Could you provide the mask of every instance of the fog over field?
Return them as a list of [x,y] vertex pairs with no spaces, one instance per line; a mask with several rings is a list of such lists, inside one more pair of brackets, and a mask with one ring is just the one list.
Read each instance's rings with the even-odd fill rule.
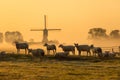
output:
[[[119,30],[120,26],[120,0],[73,0],[43,0],[45,1],[39,0],[1,0],[0,3],[0,33],[1,31],[4,35],[6,31],[10,31],[10,32],[14,31],[18,31],[21,32],[24,39],[24,41],[30,42],[28,41],[33,40],[35,41],[33,42],[41,42],[43,37],[43,32],[41,31],[29,31],[32,29],[44,29],[44,15],[46,15],[47,19],[46,18],[47,22],[46,23],[47,29],[63,29],[60,31],[49,31],[48,38],[50,40],[57,40],[60,42],[58,43],[67,44],[72,44],[76,43],[83,44],[93,44],[96,46],[108,46],[106,47],[113,46],[119,46],[120,40],[94,40],[88,40],[88,35],[89,29],[97,27],[103,28],[107,30],[106,34],[107,33],[108,34],[113,30]],[[10,49],[10,50],[15,48],[15,46],[10,45],[4,42],[2,43],[4,44],[0,44],[0,49],[4,48],[5,49]]]

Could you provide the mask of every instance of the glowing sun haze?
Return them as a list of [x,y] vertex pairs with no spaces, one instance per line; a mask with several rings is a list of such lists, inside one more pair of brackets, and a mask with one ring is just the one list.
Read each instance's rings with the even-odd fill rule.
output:
[[27,41],[32,38],[36,40],[34,41],[41,41],[42,39],[42,32],[36,31],[38,32],[31,32],[30,29],[43,29],[44,25],[44,14],[48,15],[47,16],[47,28],[60,28],[63,30],[61,31],[50,31],[49,34],[49,40],[58,40],[63,43],[63,42],[68,43],[72,43],[76,42],[83,43],[88,43],[87,40],[88,32],[90,28],[96,27],[100,27],[106,29],[107,29],[107,33],[112,30],[115,29],[119,29],[120,25],[120,0],[0,0],[0,32],[11,31],[20,31],[23,35],[25,40]]

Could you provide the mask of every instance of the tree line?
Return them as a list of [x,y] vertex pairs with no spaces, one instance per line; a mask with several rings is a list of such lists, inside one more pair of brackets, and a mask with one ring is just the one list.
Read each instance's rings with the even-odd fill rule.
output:
[[0,43],[2,43],[4,41],[8,43],[13,43],[15,41],[25,41],[23,40],[23,36],[19,31],[15,31],[9,32],[11,31],[6,31],[4,35],[1,31],[0,34]]
[[89,33],[88,38],[89,39],[104,39],[102,38],[107,39],[120,39],[120,30],[114,29],[116,30],[112,30],[109,34],[105,33],[108,31],[106,29],[100,28],[93,28],[89,29],[88,35]]
[[[120,39],[120,30],[115,29],[117,30],[112,30],[109,34],[105,33],[108,31],[106,29],[102,28],[91,28],[90,30],[89,28],[88,35],[88,39],[104,39],[102,38],[107,39]],[[1,31],[0,34],[0,43],[2,43],[4,41],[8,43],[13,43],[15,41],[20,41],[20,42],[24,41],[22,33],[18,31],[14,31],[10,32],[11,31],[6,31],[4,35]],[[34,40],[33,38],[32,43]]]

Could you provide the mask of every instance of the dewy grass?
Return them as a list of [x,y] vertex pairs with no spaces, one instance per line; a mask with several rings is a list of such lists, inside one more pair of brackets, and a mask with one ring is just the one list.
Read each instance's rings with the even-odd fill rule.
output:
[[[41,61],[40,62],[38,57],[38,59],[36,58],[33,60],[31,60],[31,55],[15,54],[10,54],[5,56],[3,60],[1,58],[0,63],[0,80],[36,80],[119,80],[120,78],[120,60],[119,58],[111,59],[101,59],[89,57],[85,57],[73,56],[73,59],[72,56],[68,56],[68,58],[66,59],[57,59],[52,56],[45,56],[45,58]],[[100,60],[98,61],[96,63],[96,60]]]

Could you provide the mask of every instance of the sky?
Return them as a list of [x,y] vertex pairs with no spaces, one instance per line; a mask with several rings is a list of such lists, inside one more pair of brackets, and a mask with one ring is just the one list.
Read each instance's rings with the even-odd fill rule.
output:
[[60,43],[76,43],[74,42],[83,43],[88,43],[87,38],[89,29],[96,27],[100,27],[106,29],[108,34],[111,30],[118,29],[119,31],[120,25],[120,0],[0,0],[0,32],[13,31],[19,31],[23,34],[24,38],[24,40],[28,41],[32,38],[36,41],[42,41],[42,32],[38,31],[33,31],[35,32],[30,31],[30,29],[43,29],[44,27],[44,15],[47,15],[47,28],[53,29],[55,28],[59,28],[63,30],[59,31],[51,31],[50,30],[48,39],[51,40],[59,40]]

